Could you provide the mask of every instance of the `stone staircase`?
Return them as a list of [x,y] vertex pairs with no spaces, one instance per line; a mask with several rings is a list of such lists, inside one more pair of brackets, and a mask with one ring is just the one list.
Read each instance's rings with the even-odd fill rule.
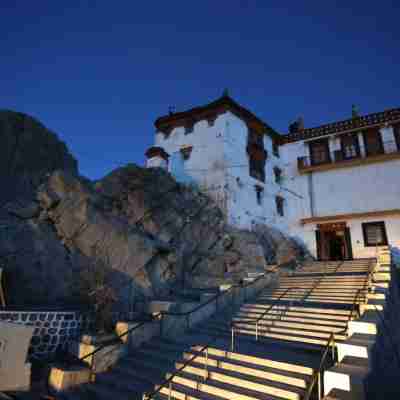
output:
[[[357,368],[358,364],[352,361],[353,354],[350,347],[363,345],[367,354],[369,345],[356,326],[350,341],[347,329],[352,316],[355,296],[359,294],[357,303],[362,305],[369,300],[368,275],[372,260],[345,262],[311,263],[293,273],[281,277],[277,287],[265,289],[255,300],[244,303],[236,310],[228,309],[199,324],[175,339],[157,337],[149,341],[120,361],[109,371],[97,374],[95,382],[80,386],[78,390],[63,394],[61,398],[70,400],[87,399],[142,399],[144,394],[155,399],[182,399],[186,400],[205,399],[271,400],[278,399],[298,400],[304,399],[308,388],[320,366],[321,354],[333,332],[339,352],[339,363],[336,367],[331,356],[327,357],[322,367],[334,373],[341,373],[347,368]],[[329,395],[336,396],[341,387],[333,386],[327,381],[324,386],[337,390]],[[379,297],[372,301],[382,301]],[[339,372],[329,368],[338,368]],[[317,393],[314,387],[313,396]]]

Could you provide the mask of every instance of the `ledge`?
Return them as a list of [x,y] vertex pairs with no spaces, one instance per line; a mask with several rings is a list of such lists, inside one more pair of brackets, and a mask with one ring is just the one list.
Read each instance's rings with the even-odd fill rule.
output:
[[369,156],[362,158],[356,158],[347,160],[339,161],[318,165],[302,167],[298,168],[300,174],[305,174],[305,173],[326,171],[328,170],[345,168],[375,163],[388,161],[396,159],[400,159],[400,151],[394,153],[374,155]]
[[400,209],[391,209],[389,210],[384,210],[358,213],[340,214],[328,216],[313,217],[301,219],[300,222],[303,225],[313,223],[328,222],[326,221],[340,220],[338,219],[344,220],[360,218],[379,217],[389,216],[396,215],[400,215]]

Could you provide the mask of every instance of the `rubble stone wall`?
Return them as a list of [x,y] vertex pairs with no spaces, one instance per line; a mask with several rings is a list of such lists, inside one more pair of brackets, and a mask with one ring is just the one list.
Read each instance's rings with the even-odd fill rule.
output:
[[29,355],[40,356],[48,355],[56,351],[65,349],[70,341],[74,340],[79,336],[82,329],[87,327],[91,321],[89,317],[78,311],[20,311],[0,311],[0,321],[27,325],[35,327],[29,350]]

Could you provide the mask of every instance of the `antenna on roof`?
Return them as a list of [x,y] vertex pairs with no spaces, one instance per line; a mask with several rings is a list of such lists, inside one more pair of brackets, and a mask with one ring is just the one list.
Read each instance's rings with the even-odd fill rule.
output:
[[229,91],[226,87],[223,91],[222,96],[223,97],[229,97]]
[[174,114],[176,110],[175,107],[176,106],[169,106],[168,111],[169,111],[169,115],[170,115]]
[[352,118],[356,118],[359,117],[359,112],[358,107],[354,104],[352,104]]

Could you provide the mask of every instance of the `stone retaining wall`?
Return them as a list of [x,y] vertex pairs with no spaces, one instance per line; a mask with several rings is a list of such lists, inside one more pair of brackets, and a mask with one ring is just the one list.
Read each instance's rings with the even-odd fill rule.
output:
[[33,326],[35,327],[29,350],[29,355],[39,356],[44,356],[53,353],[57,350],[61,350],[66,349],[68,342],[75,340],[79,337],[82,328],[87,328],[90,323],[89,317],[78,311],[20,311],[0,311],[0,321],[9,322]]

